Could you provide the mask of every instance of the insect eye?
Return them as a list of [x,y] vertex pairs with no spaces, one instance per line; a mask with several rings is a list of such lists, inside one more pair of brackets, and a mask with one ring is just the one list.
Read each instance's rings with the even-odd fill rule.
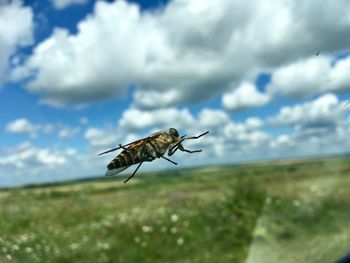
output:
[[171,128],[170,131],[174,136],[178,137],[179,135],[178,131],[174,128]]

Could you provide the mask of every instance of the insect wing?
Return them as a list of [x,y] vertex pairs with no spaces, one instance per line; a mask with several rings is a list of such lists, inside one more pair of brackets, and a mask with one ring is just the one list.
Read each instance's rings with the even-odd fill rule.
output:
[[141,146],[145,143],[147,139],[154,139],[158,137],[158,136],[162,134],[162,132],[157,132],[155,133],[154,133],[149,136],[135,141],[124,145],[120,145],[120,146],[103,152],[98,154],[99,156],[116,150],[126,148],[131,148]]
[[115,169],[107,170],[105,174],[105,176],[113,176],[123,171],[129,167],[131,166],[125,166],[123,167],[117,168]]
[[152,134],[149,136],[133,142],[123,146],[127,146],[126,149],[127,150],[133,149],[138,150],[150,140],[154,140],[162,134],[162,132],[159,132]]

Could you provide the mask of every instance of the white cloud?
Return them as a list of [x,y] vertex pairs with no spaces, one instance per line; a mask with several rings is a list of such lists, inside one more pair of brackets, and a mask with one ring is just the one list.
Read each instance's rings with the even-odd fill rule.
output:
[[54,167],[62,165],[67,163],[67,159],[64,153],[46,148],[38,148],[27,142],[19,145],[13,148],[10,153],[5,156],[0,156],[0,166],[9,166],[24,170],[25,169],[32,169],[37,166],[43,166]]
[[28,120],[25,118],[19,118],[21,119],[17,119],[7,124],[5,130],[10,133],[23,134],[29,135],[32,137],[36,137],[39,128],[38,126],[33,124]]
[[[24,142],[7,148],[1,147],[0,150],[0,187],[27,184],[47,182],[62,181],[92,175],[91,172],[96,172],[95,167],[102,170],[103,166],[97,161],[93,162],[93,159],[88,154],[81,158],[76,149],[70,147],[62,150],[51,147],[39,147],[34,145],[29,142]],[[96,155],[92,157],[96,159]]]
[[243,82],[237,87],[239,88],[234,89],[230,92],[225,93],[222,98],[222,102],[224,109],[232,111],[245,109],[247,108],[261,106],[266,104],[270,101],[270,97],[266,94],[259,92],[255,86],[251,83]]
[[292,145],[292,141],[289,135],[285,134],[277,136],[274,140],[273,139],[270,143],[270,148],[274,151],[276,150],[287,149],[288,146]]
[[36,124],[32,123],[32,122],[25,118],[19,118],[8,123],[5,128],[6,132],[20,134],[28,135],[34,138],[40,133],[46,134],[50,134],[57,131],[57,136],[62,139],[67,139],[72,138],[80,132],[80,129],[77,127],[71,127],[67,125],[58,123]]
[[122,143],[117,141],[120,139],[118,134],[116,133],[114,129],[109,129],[103,130],[98,128],[92,127],[90,127],[85,131],[84,136],[89,142],[91,146],[100,148],[103,147],[117,144]]
[[325,89],[325,91],[335,91],[333,92],[342,91],[350,91],[350,73],[349,75],[350,69],[350,56],[346,58],[338,61],[329,73],[329,78],[331,82],[328,89]]
[[198,124],[202,127],[206,129],[221,127],[225,126],[226,124],[230,122],[230,118],[229,117],[226,113],[221,110],[208,109],[204,108],[199,114],[198,120]]
[[124,111],[118,125],[122,130],[135,132],[150,129],[156,127],[165,128],[167,129],[174,126],[180,130],[189,127],[194,124],[194,119],[188,109],[184,109],[180,110],[173,108],[160,109],[149,111],[143,111],[139,109],[135,108],[130,108]]
[[[223,134],[225,137],[229,142],[242,143],[246,143],[248,142],[254,145],[258,144],[264,141],[269,140],[270,136],[268,133],[261,131],[257,129],[259,126],[255,126],[255,127],[251,125],[251,121],[247,120],[246,122],[240,123],[236,123],[232,122],[225,126],[223,130]],[[246,146],[248,146],[247,143]]]
[[283,0],[269,2],[258,0],[251,1],[229,0],[198,0],[190,1],[178,0],[170,1],[163,9],[141,12],[139,7],[132,3],[119,0],[112,3],[96,2],[93,14],[87,17],[78,24],[78,32],[74,35],[63,29],[55,29],[52,35],[37,46],[25,65],[16,69],[17,75],[31,74],[34,70],[38,70],[35,78],[28,85],[28,90],[42,93],[49,101],[61,104],[89,102],[123,96],[130,85],[136,86],[135,105],[142,108],[164,107],[178,103],[203,101],[216,95],[244,81],[252,82],[260,71],[270,71],[312,54],[319,49],[322,53],[333,54],[349,48],[349,40],[346,36],[350,29],[350,2],[326,0],[321,5],[317,0],[290,3]]
[[324,56],[318,56],[313,58],[305,60],[301,60],[297,62],[279,68],[272,74],[271,81],[267,88],[270,93],[274,94],[279,92],[290,97],[305,97],[319,93],[325,89],[325,87],[330,85],[329,73],[331,70],[331,58]]
[[[7,80],[7,78],[10,66],[9,61],[10,57],[16,52],[17,47],[21,47],[29,45],[33,43],[33,32],[34,28],[33,21],[33,13],[31,7],[24,7],[21,1],[0,1],[0,70],[0,84]],[[15,65],[17,59],[13,58],[12,60]]]
[[[259,147],[267,144],[271,136],[259,129],[263,126],[263,121],[257,118],[248,118],[246,121],[239,123],[232,122],[226,112],[221,110],[204,108],[196,115],[191,114],[187,109],[168,108],[149,111],[145,111],[134,108],[130,108],[124,112],[120,121],[116,127],[108,131],[104,131],[94,128],[89,130],[85,135],[93,148],[101,144],[101,139],[110,138],[113,136],[114,144],[109,144],[110,148],[120,143],[126,143],[146,136],[150,133],[161,130],[168,130],[169,126],[177,128],[180,134],[196,135],[209,130],[209,134],[199,140],[190,140],[183,144],[187,149],[204,149],[203,153],[195,155],[188,155],[187,153],[177,154],[175,158],[185,165],[192,165],[193,162],[206,164],[217,161],[219,156],[222,160],[234,160],[234,158],[241,160],[249,153],[250,158],[257,157],[259,152],[265,149]],[[132,138],[125,137],[131,132]],[[248,152],[242,154],[243,150]]]
[[67,139],[72,138],[79,133],[80,129],[79,128],[75,128],[67,126],[63,126],[58,133],[58,137],[62,139]]
[[271,82],[267,87],[269,93],[273,94],[280,93],[289,97],[296,98],[304,98],[309,96],[326,92],[350,91],[350,78],[348,72],[350,72],[350,57],[337,61],[335,65],[332,65],[333,59],[329,56],[319,56],[301,60],[279,68],[272,74]]
[[294,126],[292,134],[285,134],[278,136],[271,141],[268,153],[269,156],[275,158],[300,157],[318,155],[347,153],[350,146],[348,139],[350,135],[350,128],[349,123],[342,121],[336,122],[335,126],[331,127],[320,126],[306,127],[298,125]]
[[277,125],[297,125],[306,127],[310,127],[317,126],[315,127],[326,126],[334,126],[341,120],[342,114],[344,111],[344,103],[340,103],[337,97],[333,94],[328,93],[323,95],[315,100],[307,102],[293,106],[288,106],[282,107],[277,115],[273,117],[269,118],[269,123]]
[[72,5],[83,4],[85,4],[89,1],[87,0],[51,0],[53,4],[56,9],[63,9]]
[[263,126],[264,124],[264,123],[261,119],[254,117],[249,117],[245,122],[246,126],[248,130],[252,130],[257,129]]
[[65,150],[65,154],[68,156],[73,156],[77,155],[78,151],[74,148],[68,148]]
[[[120,122],[100,128],[88,127],[84,134],[88,143],[87,152],[79,153],[73,148],[58,150],[47,147],[40,148],[26,143],[7,149],[0,148],[0,171],[13,171],[24,180],[23,173],[27,171],[29,166],[33,178],[39,178],[41,174],[46,174],[46,180],[67,178],[71,176],[83,176],[91,174],[103,174],[106,165],[118,152],[109,155],[97,156],[99,152],[115,147],[120,143],[127,143],[148,135],[155,127],[160,130],[168,129],[170,125],[179,129],[180,134],[196,135],[209,129],[210,133],[198,140],[186,141],[183,145],[190,150],[203,149],[203,152],[196,154],[178,152],[171,158],[183,167],[195,165],[239,162],[275,158],[281,158],[320,154],[326,154],[346,152],[350,148],[350,143],[347,139],[350,135],[350,118],[344,119],[337,109],[343,104],[334,94],[327,94],[314,100],[291,106],[282,108],[278,114],[267,121],[269,123],[273,122],[277,125],[292,125],[293,132],[275,135],[266,125],[266,121],[252,117],[240,122],[232,121],[226,112],[216,109],[204,109],[197,114],[193,114],[187,109],[170,108],[148,111],[132,108],[127,109],[123,114]],[[170,164],[161,159],[142,166],[143,170],[159,168],[169,168]],[[142,124],[136,124],[138,120],[144,121]]]
[[134,102],[136,107],[142,109],[152,109],[165,107],[180,101],[181,100],[178,91],[174,90],[159,91],[149,90],[151,91],[136,90],[133,95]]

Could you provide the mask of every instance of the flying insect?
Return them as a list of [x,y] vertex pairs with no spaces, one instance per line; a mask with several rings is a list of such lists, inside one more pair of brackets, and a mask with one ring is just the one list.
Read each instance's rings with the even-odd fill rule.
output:
[[124,183],[128,182],[136,173],[144,161],[145,162],[150,162],[158,158],[162,158],[176,165],[177,163],[164,156],[167,153],[169,157],[178,150],[190,153],[200,152],[203,150],[195,150],[193,151],[185,149],[182,144],[183,141],[191,139],[197,139],[209,133],[208,131],[197,136],[191,136],[187,137],[186,135],[180,136],[178,132],[175,128],[170,128],[169,131],[156,132],[145,138],[123,145],[119,144],[119,146],[101,153],[98,155],[102,155],[122,148],[124,150],[112,160],[107,166],[106,176],[112,176],[118,174],[132,165],[139,164],[133,173],[133,174],[126,179]]

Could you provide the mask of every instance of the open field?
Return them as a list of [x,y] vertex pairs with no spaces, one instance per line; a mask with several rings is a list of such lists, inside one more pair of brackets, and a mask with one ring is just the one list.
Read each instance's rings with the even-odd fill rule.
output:
[[0,191],[0,262],[188,262],[333,262],[350,251],[350,158],[346,157],[296,161],[281,161],[242,165],[213,166],[209,167],[139,174],[127,184],[122,183],[122,178],[110,178],[39,187],[21,188]]

